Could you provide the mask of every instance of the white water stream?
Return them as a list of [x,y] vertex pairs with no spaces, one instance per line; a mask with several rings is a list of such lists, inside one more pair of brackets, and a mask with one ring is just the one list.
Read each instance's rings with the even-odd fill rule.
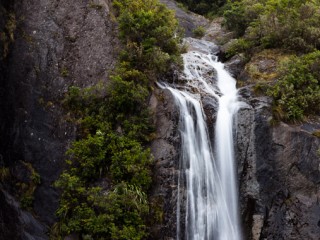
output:
[[[180,118],[179,127],[181,134],[181,148],[179,188],[186,188],[186,197],[185,210],[181,203],[183,196],[178,195],[177,213],[177,240],[183,239],[192,240],[242,240],[239,221],[237,181],[234,156],[233,133],[233,118],[241,104],[237,100],[236,82],[224,68],[223,64],[217,61],[217,57],[211,54],[217,47],[212,43],[190,38],[186,40],[192,50],[183,55],[186,84],[173,87],[168,85],[162,86],[172,92],[180,111]],[[218,100],[219,108],[215,125],[215,146],[213,147],[210,140],[206,119],[200,98],[206,95]],[[185,226],[185,231],[181,232],[181,226]],[[180,218],[185,215],[184,219]]]

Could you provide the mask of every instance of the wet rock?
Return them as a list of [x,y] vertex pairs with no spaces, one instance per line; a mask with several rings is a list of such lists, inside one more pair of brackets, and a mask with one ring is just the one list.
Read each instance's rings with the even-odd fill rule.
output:
[[206,120],[208,128],[209,135],[212,142],[214,142],[215,136],[215,125],[217,117],[217,114],[219,106],[218,101],[217,99],[210,96],[206,96],[201,99],[201,100],[206,117]]
[[[185,38],[184,37],[184,42],[188,47],[188,51],[195,51],[206,54],[211,54],[216,55],[219,51],[219,47],[213,43],[205,40],[201,40],[189,37]],[[207,52],[208,51],[210,52]]]
[[228,72],[232,74],[231,75],[235,78],[239,78],[238,77],[243,70],[246,63],[246,60],[244,56],[239,54],[232,57],[231,59],[226,62],[225,63],[225,67]]

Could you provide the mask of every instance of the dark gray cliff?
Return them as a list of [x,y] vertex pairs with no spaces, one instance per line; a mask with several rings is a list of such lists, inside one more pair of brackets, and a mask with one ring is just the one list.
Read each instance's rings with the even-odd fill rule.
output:
[[273,76],[277,67],[277,56],[271,58],[263,53],[253,57],[248,68],[242,61],[242,56],[237,56],[229,61],[226,66],[238,79],[238,85],[248,85],[239,90],[240,99],[248,104],[240,110],[236,119],[237,134],[236,139],[236,147],[238,166],[241,211],[245,236],[245,239],[263,240],[268,239],[306,239],[315,240],[320,238],[320,204],[319,200],[320,174],[320,158],[319,154],[320,144],[320,139],[312,134],[320,129],[319,115],[314,117],[306,122],[299,124],[276,123],[272,118],[271,109],[271,99],[253,92],[255,80],[247,71],[251,64],[255,64],[258,70],[256,77],[263,74]]
[[317,152],[320,147],[320,139],[312,135],[313,129],[319,129],[319,123],[296,125],[289,125],[282,123],[275,126],[271,126],[271,117],[269,99],[264,97],[254,98],[252,92],[248,98],[248,90],[243,89],[243,93],[247,90],[247,101],[251,107],[240,110],[237,121],[237,158],[239,162],[240,190],[241,208],[246,238],[256,240],[261,239],[319,239],[320,233],[320,209],[319,196],[320,171],[319,167],[320,159]]
[[179,161],[180,137],[178,132],[179,110],[175,105],[173,97],[169,90],[156,90],[152,96],[150,101],[151,107],[155,113],[155,121],[157,128],[157,136],[152,143],[151,148],[155,160],[153,180],[154,184],[152,188],[151,198],[151,202],[159,206],[163,214],[157,224],[152,227],[152,239],[175,239],[176,235],[177,209],[178,183],[179,167]]
[[[108,81],[108,76],[116,62],[119,43],[117,39],[116,27],[110,11],[111,1],[107,0],[83,1],[36,0],[16,1],[0,1],[1,7],[15,16],[16,22],[15,39],[10,45],[10,53],[0,61],[0,98],[1,105],[0,128],[0,154],[2,167],[10,169],[10,178],[7,182],[12,182],[16,185],[22,182],[28,186],[28,178],[21,178],[20,165],[27,166],[31,172],[40,174],[40,183],[36,184],[34,192],[34,200],[31,206],[33,214],[37,220],[26,222],[19,206],[9,195],[17,191],[15,187],[5,182],[1,187],[1,192],[0,239],[45,239],[44,234],[55,221],[55,212],[58,205],[59,195],[57,191],[52,185],[63,169],[66,149],[75,136],[76,124],[70,121],[69,113],[65,112],[61,102],[69,86],[74,85],[83,87],[92,85],[100,81]],[[29,227],[37,230],[39,237],[21,237]],[[0,16],[0,29],[4,29],[7,20]],[[43,224],[37,228],[32,227],[33,221],[39,221]],[[3,185],[10,191],[5,193]],[[33,218],[31,214],[27,214],[29,219]]]

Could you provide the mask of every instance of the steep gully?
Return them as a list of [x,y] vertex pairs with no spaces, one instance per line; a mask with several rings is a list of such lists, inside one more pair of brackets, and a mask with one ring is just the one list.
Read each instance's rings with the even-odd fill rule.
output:
[[[184,83],[158,84],[161,88],[170,90],[180,111],[179,129],[181,136],[181,144],[179,165],[180,173],[178,179],[177,220],[177,230],[176,239],[189,239],[200,240],[204,239],[231,240],[242,240],[239,222],[238,195],[237,180],[235,166],[233,138],[233,125],[234,116],[240,107],[246,105],[237,100],[236,82],[224,68],[223,64],[217,61],[217,57],[213,53],[217,50],[217,46],[210,42],[186,37],[185,42],[191,51],[183,55],[184,65]],[[215,139],[210,139],[204,111],[201,100],[202,95],[208,95],[218,101],[219,106],[215,126],[216,131]],[[182,201],[179,190],[183,184],[186,190],[186,202]],[[184,223],[185,229],[181,231],[180,222]],[[181,218],[181,211],[185,212],[185,218]],[[214,81],[214,73],[216,73],[216,81]]]

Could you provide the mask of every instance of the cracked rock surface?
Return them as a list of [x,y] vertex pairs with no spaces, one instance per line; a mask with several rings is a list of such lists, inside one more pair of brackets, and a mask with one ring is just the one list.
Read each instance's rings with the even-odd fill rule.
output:
[[[62,108],[62,101],[68,88],[73,85],[83,87],[90,86],[100,81],[108,82],[108,77],[116,62],[119,43],[117,37],[117,29],[110,10],[111,0],[82,1],[38,0],[13,1],[1,0],[0,6],[15,15],[17,25],[14,42],[10,45],[10,53],[6,58],[1,60],[0,77],[0,102],[1,107],[0,128],[1,133],[0,150],[2,164],[13,169],[18,162],[30,163],[35,170],[40,176],[41,182],[37,187],[34,194],[33,210],[37,220],[42,227],[35,228],[40,239],[45,239],[43,232],[47,232],[49,227],[56,221],[55,214],[58,205],[59,193],[52,185],[64,168],[65,152],[71,141],[75,138],[76,124],[68,121],[68,113]],[[12,219],[3,220],[0,226],[0,239],[18,239],[29,229],[31,222]],[[0,216],[6,216],[9,211],[20,212],[18,204],[8,204],[8,208],[1,208]],[[25,239],[35,239],[25,233]],[[5,21],[0,21],[2,29]],[[0,199],[6,201],[9,197]],[[14,226],[17,230],[11,231]],[[11,194],[4,192],[5,196]],[[31,213],[27,217],[32,218]],[[11,235],[6,235],[9,231]]]

